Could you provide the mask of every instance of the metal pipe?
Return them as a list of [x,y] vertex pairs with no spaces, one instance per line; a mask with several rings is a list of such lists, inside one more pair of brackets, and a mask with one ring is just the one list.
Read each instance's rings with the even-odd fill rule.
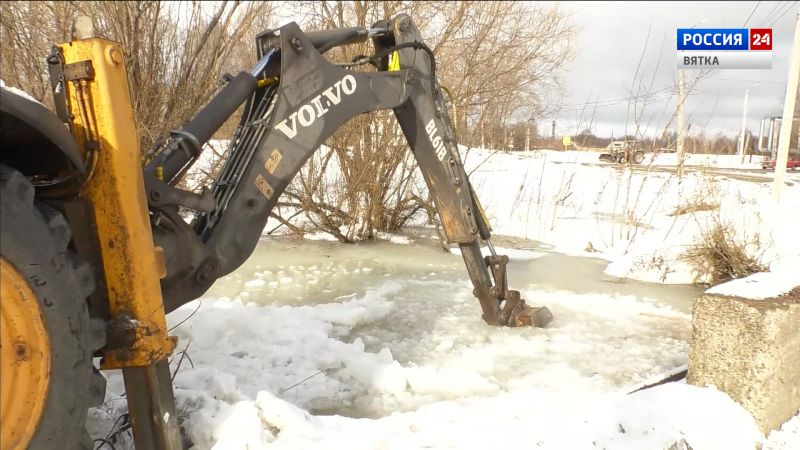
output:
[[150,366],[122,368],[129,413],[133,427],[134,438],[137,450],[179,450],[183,448],[179,429],[177,409],[175,403],[168,360],[165,358]]
[[486,241],[492,255],[492,256],[496,257],[498,256],[496,251],[490,239],[487,239]]

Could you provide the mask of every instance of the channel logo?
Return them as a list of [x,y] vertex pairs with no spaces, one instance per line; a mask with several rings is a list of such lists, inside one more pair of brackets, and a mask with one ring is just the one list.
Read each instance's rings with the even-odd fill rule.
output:
[[677,31],[677,61],[679,69],[771,69],[773,39],[772,29],[757,28],[747,29],[679,29]]

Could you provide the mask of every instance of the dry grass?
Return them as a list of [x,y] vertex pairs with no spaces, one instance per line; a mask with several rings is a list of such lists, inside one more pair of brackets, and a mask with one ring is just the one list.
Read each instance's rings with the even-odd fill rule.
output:
[[677,207],[674,211],[668,214],[670,217],[678,216],[691,213],[709,211],[713,211],[719,209],[719,204],[703,202],[702,201],[697,203],[690,203],[685,205],[681,205]]
[[759,239],[758,235],[747,240],[738,236],[734,227],[716,219],[709,228],[703,231],[700,242],[691,247],[682,257],[695,267],[698,280],[705,280],[713,286],[730,280],[747,276],[754,273],[766,271],[767,267],[761,264],[758,257],[751,254],[747,249],[759,247]]

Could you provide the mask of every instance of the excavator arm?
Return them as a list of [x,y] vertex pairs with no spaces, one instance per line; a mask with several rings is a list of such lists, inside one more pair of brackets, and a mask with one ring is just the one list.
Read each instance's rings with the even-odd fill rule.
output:
[[[162,281],[162,294],[167,312],[202,295],[218,278],[235,270],[250,256],[279,197],[312,154],[339,128],[356,115],[384,109],[393,109],[431,193],[449,243],[458,243],[487,324],[544,326],[552,317],[547,309],[527,307],[518,292],[507,288],[505,268],[509,258],[497,255],[490,243],[490,229],[461,161],[453,127],[437,81],[435,57],[408,16],[401,15],[391,20],[378,22],[371,28],[351,28],[304,33],[294,22],[257,37],[259,61],[253,69],[230,78],[227,84],[193,119],[151,150],[143,173],[156,245],[164,249],[168,274]],[[176,188],[215,131],[244,104],[243,114],[220,173],[210,188],[198,194]],[[348,66],[369,63],[379,68],[377,72],[358,72],[330,62],[322,55],[333,47],[361,42],[372,38],[375,55],[358,59]],[[493,255],[483,258],[479,241],[487,241]],[[193,219],[188,223],[181,214],[187,209],[193,211]]]

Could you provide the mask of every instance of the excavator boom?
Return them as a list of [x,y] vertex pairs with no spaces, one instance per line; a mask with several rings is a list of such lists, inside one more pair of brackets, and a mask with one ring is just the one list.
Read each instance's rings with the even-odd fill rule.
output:
[[[154,239],[167,255],[167,276],[161,283],[167,312],[202,295],[219,278],[238,268],[251,254],[279,197],[312,154],[339,128],[356,115],[384,109],[393,109],[429,189],[449,242],[459,245],[486,322],[492,325],[545,325],[549,318],[549,310],[527,308],[516,292],[505,287],[505,266],[508,260],[495,254],[485,258],[480,252],[480,240],[490,241],[490,229],[461,161],[454,131],[436,76],[435,57],[408,16],[402,15],[369,28],[349,28],[304,34],[294,22],[257,36],[258,62],[252,70],[238,73],[195,118],[154,148],[145,170],[145,181],[154,222]],[[205,142],[242,104],[246,105],[223,168],[211,188],[198,195],[174,187],[199,157]],[[371,39],[376,53],[355,61],[351,65],[370,63],[379,71],[366,73],[329,62],[322,54],[334,47],[367,40]],[[179,207],[195,210],[195,220],[189,225],[179,216]]]
[[[167,330],[165,314],[203,295],[217,279],[237,269],[253,252],[277,200],[308,159],[334,133],[356,115],[392,109],[431,194],[448,242],[459,246],[485,321],[492,326],[545,326],[552,318],[548,309],[527,307],[519,292],[508,288],[506,270],[508,258],[497,254],[491,243],[491,229],[461,161],[454,129],[436,78],[436,59],[407,14],[370,26],[304,33],[295,22],[257,36],[258,63],[250,70],[238,73],[189,121],[145,153],[142,171],[122,48],[117,43],[94,37],[89,18],[73,41],[54,47],[48,60],[57,115],[68,127],[77,146],[41,147],[56,157],[47,174],[30,174],[16,161],[28,147],[7,138],[0,181],[3,202],[28,213],[27,220],[10,223],[21,230],[38,226],[41,235],[58,242],[94,267],[93,275],[76,264],[73,270],[61,270],[62,286],[84,285],[86,293],[67,287],[59,294],[81,297],[80,302],[59,302],[73,307],[75,330],[53,343],[83,346],[86,356],[77,366],[53,358],[56,367],[74,375],[93,393],[99,390],[90,380],[93,355],[102,356],[101,369],[122,369],[137,448],[175,450],[181,446],[168,362],[176,343]],[[220,173],[200,194],[178,187],[215,132],[241,108],[243,112]],[[346,64],[334,64],[324,57],[328,49],[371,40],[375,52]],[[41,239],[27,239],[32,246],[8,257],[17,262],[28,256],[56,260],[35,249]],[[50,141],[65,133],[54,117],[40,134]],[[33,204],[33,186],[38,199],[52,201],[70,222],[62,224],[60,214]],[[82,406],[58,405],[77,424]],[[41,414],[51,420],[58,417],[61,410],[52,407]],[[19,442],[40,439],[26,427]],[[378,71],[362,72],[351,68],[371,63]],[[73,395],[76,405],[86,405],[82,390]],[[492,255],[483,256],[480,242],[486,242]],[[54,431],[39,427],[48,440]],[[23,300],[23,294],[14,294],[15,305]],[[90,324],[101,325],[102,332],[94,332]],[[51,292],[39,296],[45,305]],[[44,338],[33,332],[30,341]],[[96,333],[105,337],[88,342]],[[21,264],[28,269],[42,264]],[[32,365],[29,370],[48,371]]]

